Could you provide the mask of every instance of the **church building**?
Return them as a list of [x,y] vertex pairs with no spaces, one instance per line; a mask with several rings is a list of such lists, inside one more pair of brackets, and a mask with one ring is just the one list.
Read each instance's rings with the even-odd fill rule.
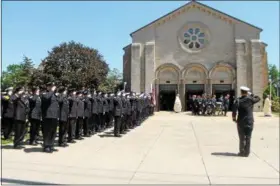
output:
[[[127,82],[126,91],[143,92],[149,93],[155,90],[156,100],[157,105],[156,110],[172,110],[176,94],[179,94],[181,101],[183,110],[188,110],[188,99],[193,95],[201,95],[205,93],[209,95],[215,95],[218,97],[226,94],[230,94],[232,98],[240,96],[239,86],[246,86],[250,88],[253,93],[262,97],[263,91],[268,83],[266,44],[260,40],[260,34],[262,29],[249,23],[243,21],[212,8],[199,2],[191,1],[185,5],[169,13],[131,33],[132,43],[124,47],[123,66],[123,76],[125,82]],[[254,111],[262,111],[262,100],[255,105]]]

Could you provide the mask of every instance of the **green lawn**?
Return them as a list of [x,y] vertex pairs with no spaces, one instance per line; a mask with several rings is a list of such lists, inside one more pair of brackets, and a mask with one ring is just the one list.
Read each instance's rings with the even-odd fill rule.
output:
[[6,145],[12,143],[14,141],[11,139],[5,140],[3,137],[1,141],[2,143],[2,145]]
[[277,112],[272,112],[273,115],[277,117],[279,117],[279,113]]

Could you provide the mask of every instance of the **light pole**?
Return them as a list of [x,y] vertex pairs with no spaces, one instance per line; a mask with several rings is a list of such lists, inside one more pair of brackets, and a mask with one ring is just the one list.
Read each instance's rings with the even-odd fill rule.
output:
[[126,90],[126,88],[125,90],[127,82],[124,82],[124,93]]
[[271,99],[271,93],[272,85],[272,81],[273,80],[269,79],[269,92],[270,98],[268,99]]

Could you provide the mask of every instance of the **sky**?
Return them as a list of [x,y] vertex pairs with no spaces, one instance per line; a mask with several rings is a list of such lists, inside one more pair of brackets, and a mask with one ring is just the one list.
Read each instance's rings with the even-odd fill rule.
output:
[[[130,33],[181,6],[189,1],[107,1],[86,1],[82,2],[76,1],[61,1],[57,2],[49,1],[28,1],[24,2],[16,1],[2,1],[2,70],[5,70],[8,65],[21,63],[24,55],[25,55],[33,60],[36,67],[46,57],[53,47],[58,45],[63,42],[67,42],[72,40],[99,50],[104,57],[110,68],[116,68],[122,71],[123,47],[131,43]],[[268,63],[275,64],[279,67],[279,2],[259,1],[232,1],[228,2],[222,1],[199,1],[202,3],[245,21],[263,29],[261,36],[261,40],[268,44],[267,50],[268,54]]]

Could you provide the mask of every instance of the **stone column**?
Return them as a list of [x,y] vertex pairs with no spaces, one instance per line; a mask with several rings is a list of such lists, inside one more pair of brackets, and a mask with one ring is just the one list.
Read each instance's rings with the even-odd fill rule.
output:
[[184,85],[184,81],[182,78],[179,82],[179,89],[178,94],[179,92],[182,107],[182,111],[184,111],[185,107],[185,98]]
[[[262,42],[258,40],[251,40],[252,54],[252,93],[261,97],[262,98],[263,91],[262,84],[262,56],[262,50],[264,46]],[[254,111],[258,111],[258,112],[262,111],[262,99],[261,101],[254,105]]]
[[239,40],[235,40],[236,50],[236,64],[237,68],[236,73],[236,82],[237,84],[236,97],[238,97],[240,96],[240,92],[239,88],[242,86],[247,86],[247,77],[246,68],[247,68],[245,55],[246,53],[246,41],[242,39],[237,39]]
[[206,94],[211,95],[212,95],[212,83],[210,78],[209,77],[206,81],[206,91],[205,89]]
[[155,78],[155,46],[154,42],[150,42],[145,44],[145,92],[147,93],[151,91],[151,84],[155,83],[153,82]]
[[133,43],[131,47],[131,91],[138,92],[140,92],[140,87],[141,79],[140,81],[141,76],[140,72],[141,66],[141,44],[139,43]]

